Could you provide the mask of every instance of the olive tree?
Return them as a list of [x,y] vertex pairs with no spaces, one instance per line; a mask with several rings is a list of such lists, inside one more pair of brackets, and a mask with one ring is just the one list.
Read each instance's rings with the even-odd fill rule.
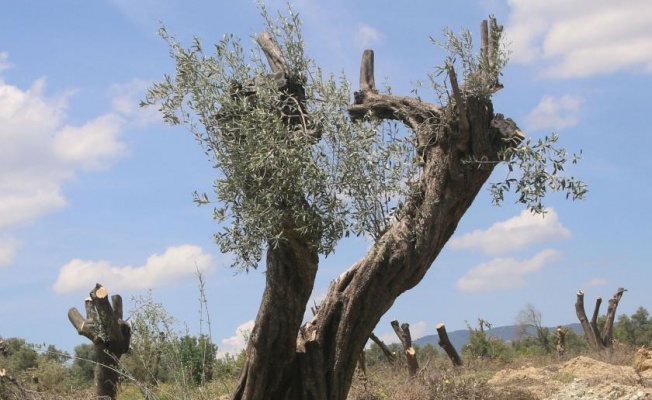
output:
[[[359,87],[350,103],[351,87],[346,78],[326,74],[305,55],[299,20],[293,12],[273,18],[262,9],[266,30],[255,38],[258,48],[246,49],[237,36],[223,36],[210,55],[197,37],[187,49],[162,27],[160,34],[169,44],[177,72],[151,87],[142,105],[158,105],[166,123],[186,125],[199,141],[217,169],[214,199],[205,194],[195,194],[198,203],[215,202],[215,218],[221,226],[214,238],[222,251],[234,254],[236,268],[247,269],[265,265],[266,287],[246,350],[245,363],[232,399],[346,399],[356,364],[374,327],[398,296],[421,281],[496,166],[505,162],[513,173],[490,189],[499,203],[507,190],[516,189],[518,200],[536,212],[544,212],[542,199],[547,190],[561,190],[573,198],[582,197],[586,190],[581,182],[560,175],[567,157],[565,150],[554,148],[555,137],[530,143],[512,120],[494,112],[491,96],[503,86],[497,80],[508,57],[502,42],[502,29],[493,18],[483,23],[480,51],[475,55],[469,32],[457,36],[447,31],[443,43],[450,57],[430,75],[433,87],[439,95],[440,105],[379,90],[375,85],[373,51],[365,51],[361,62]],[[315,280],[320,257],[332,253],[339,240],[350,235],[364,235],[374,241],[367,254],[334,280],[311,321],[302,322]]]

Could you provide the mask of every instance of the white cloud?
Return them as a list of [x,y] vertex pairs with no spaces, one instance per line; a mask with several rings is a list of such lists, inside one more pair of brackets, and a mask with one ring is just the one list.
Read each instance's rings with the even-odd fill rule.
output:
[[233,336],[222,340],[221,344],[218,348],[217,357],[222,359],[226,354],[233,355],[237,355],[245,348],[246,342],[252,331],[255,324],[255,320],[250,320],[238,326]]
[[458,290],[466,292],[485,292],[505,290],[522,288],[527,286],[526,276],[542,269],[545,265],[558,259],[560,255],[559,251],[552,249],[547,249],[540,252],[530,259],[522,260],[517,260],[513,258],[496,258],[487,263],[481,264],[473,268],[457,281],[457,286]]
[[[0,76],[0,164],[0,229],[6,229],[30,222],[46,214],[65,207],[67,203],[62,188],[64,183],[74,178],[78,172],[82,171],[108,167],[127,150],[125,144],[119,140],[124,120],[115,113],[110,112],[80,125],[67,124],[65,120],[70,92],[48,97],[45,93],[45,79],[36,80],[29,89],[24,90],[8,84]],[[5,62],[0,56],[0,64]]]
[[6,236],[0,238],[0,267],[6,266],[12,264],[14,260],[16,251],[20,244],[19,240]]
[[112,100],[112,109],[133,121],[141,126],[153,123],[157,123],[162,121],[161,116],[156,107],[140,107],[140,103],[145,97],[147,89],[151,86],[151,82],[139,79],[133,79],[126,83],[112,85],[109,92]]
[[68,126],[64,127],[58,131],[54,139],[53,148],[54,154],[63,162],[85,170],[95,170],[105,168],[115,159],[126,153],[126,145],[116,139],[120,134],[124,120],[115,114],[106,114],[78,127]]
[[355,43],[357,43],[359,47],[363,47],[366,48],[372,45],[379,43],[382,39],[382,35],[380,31],[366,24],[360,24],[355,34]]
[[7,69],[11,67],[11,65],[8,61],[8,53],[6,52],[0,52],[0,72]]
[[502,254],[522,249],[532,244],[545,242],[556,239],[565,239],[570,237],[570,231],[562,225],[556,212],[551,207],[545,215],[536,215],[527,210],[523,210],[518,216],[494,224],[486,230],[478,230],[459,236],[454,236],[449,243],[452,249],[476,249],[488,254]]
[[585,0],[507,0],[511,10],[506,30],[513,54],[512,59],[518,62],[538,65],[546,76],[560,78],[581,77],[615,72],[625,70],[638,70],[652,73],[652,9],[649,5],[649,0],[625,0],[616,2]]
[[410,331],[412,339],[415,340],[422,337],[426,334],[427,330],[427,323],[424,321],[419,321],[413,324],[410,324]]
[[60,269],[58,277],[53,287],[54,291],[58,293],[67,293],[86,290],[97,282],[99,282],[115,291],[129,289],[150,289],[155,287],[174,283],[185,277],[194,275],[196,271],[205,272],[212,268],[212,256],[203,252],[201,247],[190,245],[182,245],[175,247],[170,247],[162,254],[152,254],[142,266],[116,266],[105,260],[98,261],[75,259],[70,261]]
[[576,96],[565,95],[560,97],[548,96],[544,96],[539,103],[525,118],[527,126],[527,130],[531,131],[541,129],[548,129],[556,131],[576,125],[579,121],[579,112],[583,99]]
[[[382,342],[388,345],[394,343],[400,343],[400,339],[399,339],[394,331],[388,331],[376,336],[382,341]],[[370,339],[368,342],[369,346],[372,342],[373,343]]]
[[580,286],[585,287],[590,287],[603,286],[609,283],[608,279],[602,278],[594,278],[584,283]]

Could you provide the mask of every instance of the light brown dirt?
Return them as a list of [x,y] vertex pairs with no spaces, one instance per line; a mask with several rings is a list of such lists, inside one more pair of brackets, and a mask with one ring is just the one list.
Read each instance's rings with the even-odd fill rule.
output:
[[612,365],[584,356],[577,357],[560,364],[542,368],[524,367],[517,369],[499,371],[490,379],[489,384],[497,388],[507,389],[516,387],[528,390],[538,399],[553,400],[579,399],[594,400],[627,400],[652,399],[652,368],[645,369],[648,361],[652,362],[652,358],[642,358],[638,354],[631,366]]

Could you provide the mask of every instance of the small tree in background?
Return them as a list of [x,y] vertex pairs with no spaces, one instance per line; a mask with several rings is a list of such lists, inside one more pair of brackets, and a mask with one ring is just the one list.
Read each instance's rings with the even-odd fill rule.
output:
[[539,347],[546,353],[551,353],[553,349],[552,335],[549,328],[543,326],[541,312],[531,304],[527,304],[518,314],[516,318],[517,326],[517,332],[521,337],[533,335]]
[[83,343],[74,347],[74,355],[72,367],[72,375],[82,384],[86,384],[91,385],[93,382],[95,365],[96,361],[94,348],[92,344]]
[[188,374],[190,380],[193,384],[200,385],[212,380],[214,376],[214,369],[217,350],[217,346],[210,341],[207,335],[203,335],[197,337],[186,335],[177,340],[175,344],[184,372]]
[[501,339],[494,337],[486,332],[492,328],[491,323],[479,317],[478,322],[478,326],[476,329],[467,323],[469,334],[468,344],[464,346],[462,352],[467,360],[477,359],[500,359],[506,362],[511,356],[511,350]]
[[619,316],[614,327],[614,338],[622,343],[634,346],[643,346],[652,347],[652,319],[647,309],[643,307],[639,307],[632,315],[628,316],[625,313]]

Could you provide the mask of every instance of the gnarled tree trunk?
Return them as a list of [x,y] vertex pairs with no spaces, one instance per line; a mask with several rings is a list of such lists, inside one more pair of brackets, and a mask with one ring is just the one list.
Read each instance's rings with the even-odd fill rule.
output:
[[[300,326],[315,278],[318,260],[313,243],[294,231],[291,222],[285,227],[289,238],[287,242],[267,251],[267,271],[265,292],[246,352],[246,361],[233,400],[248,400],[345,400],[361,353],[375,326],[399,295],[418,284],[453,233],[462,217],[491,173],[500,157],[499,152],[507,146],[516,146],[523,137],[514,122],[494,113],[489,96],[474,96],[466,92],[464,86],[458,85],[454,70],[448,70],[453,92],[451,103],[441,108],[414,98],[377,93],[373,72],[373,52],[366,50],[361,65],[360,88],[348,112],[353,119],[375,118],[401,121],[415,133],[419,153],[423,160],[423,170],[417,190],[405,200],[401,217],[380,237],[367,254],[331,283],[327,295],[312,320]],[[483,25],[483,65],[491,66],[498,51],[494,35],[489,35],[486,21]],[[267,51],[264,46],[273,46],[258,39],[274,71],[284,71],[280,51]],[[478,78],[496,90],[500,88],[494,68],[481,68]],[[492,19],[492,31],[502,30]]]
[[85,300],[86,318],[82,316],[76,308],[71,308],[68,313],[69,319],[80,335],[85,336],[93,342],[96,360],[94,375],[95,391],[98,398],[116,399],[119,374],[118,366],[119,358],[129,350],[131,334],[131,328],[123,319],[123,310],[122,299],[120,295],[111,295],[111,303],[109,303],[108,292],[105,287],[98,283]]

